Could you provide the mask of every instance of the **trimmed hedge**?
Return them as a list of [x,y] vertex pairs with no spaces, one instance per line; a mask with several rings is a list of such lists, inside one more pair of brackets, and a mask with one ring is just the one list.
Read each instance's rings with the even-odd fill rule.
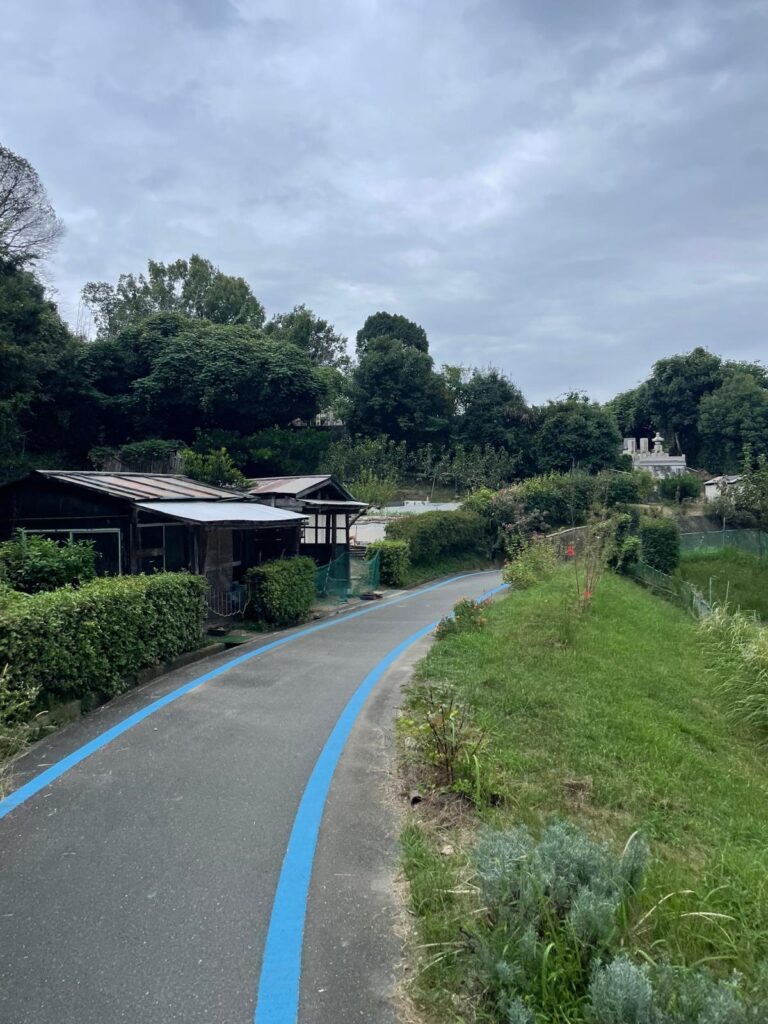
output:
[[671,574],[680,562],[680,537],[678,525],[675,520],[667,518],[644,518],[640,520],[639,532],[642,560],[651,567],[667,574]]
[[163,573],[150,576],[126,576],[96,579],[77,589],[67,588],[22,597],[3,608],[0,618],[0,674],[7,664],[7,683],[17,689],[31,688],[61,698],[78,698],[92,691],[111,696],[131,687],[133,677],[147,667],[171,659],[201,644],[206,580],[200,577],[179,573]]
[[380,579],[382,583],[391,586],[402,586],[406,583],[408,570],[411,563],[409,542],[404,540],[384,540],[370,543],[366,549],[366,559],[369,559],[378,552],[380,556]]
[[264,563],[247,571],[245,578],[248,588],[248,615],[258,621],[279,626],[287,626],[303,621],[308,615],[316,596],[315,585],[316,565],[310,558],[301,556]]
[[485,521],[475,512],[458,510],[451,512],[432,511],[418,514],[404,515],[388,524],[386,528],[386,540],[400,540],[409,542],[411,561],[415,564],[426,564],[437,560],[446,555],[476,554],[483,553],[486,546]]

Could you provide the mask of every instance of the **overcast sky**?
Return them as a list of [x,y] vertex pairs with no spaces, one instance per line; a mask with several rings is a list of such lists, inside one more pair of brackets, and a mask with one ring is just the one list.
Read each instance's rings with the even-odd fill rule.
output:
[[351,337],[368,314],[380,309],[403,313],[425,326],[436,362],[500,366],[537,402],[577,387],[602,400],[644,378],[655,358],[701,345],[733,358],[765,359],[768,344],[768,1],[758,0],[288,0],[3,0],[0,141],[33,162],[68,230],[49,272],[63,312],[74,322],[81,285],[145,267],[148,258],[170,260],[196,252],[249,281],[270,315],[304,302]]

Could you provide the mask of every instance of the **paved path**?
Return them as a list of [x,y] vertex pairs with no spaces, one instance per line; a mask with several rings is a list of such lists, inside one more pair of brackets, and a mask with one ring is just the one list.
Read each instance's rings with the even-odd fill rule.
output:
[[[406,642],[448,611],[461,595],[477,596],[498,585],[498,574],[483,573],[403,595],[312,627],[268,638],[227,661],[220,657],[183,669],[119,700],[34,747],[17,768],[14,780],[22,797],[39,774],[87,744],[97,748],[104,733],[136,713],[152,712],[20,803],[0,820],[0,1021],[4,1024],[203,1024],[272,1024],[343,1024],[347,1021],[384,1024],[393,1016],[387,990],[393,943],[385,913],[389,898],[385,866],[392,849],[391,828],[374,782],[381,767],[381,738],[388,730],[398,679],[394,651],[416,651]],[[232,666],[154,711],[154,702],[224,665]],[[344,750],[325,805],[325,796],[340,750]],[[325,809],[316,852],[313,835]]]

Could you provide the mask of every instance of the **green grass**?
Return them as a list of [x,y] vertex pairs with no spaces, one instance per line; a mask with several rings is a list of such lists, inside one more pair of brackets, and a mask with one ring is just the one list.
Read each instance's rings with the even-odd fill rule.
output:
[[461,555],[459,556],[449,556],[433,561],[426,565],[411,565],[408,571],[405,586],[410,587],[416,586],[426,582],[455,574],[474,571],[489,570],[496,566],[489,559],[481,556],[469,555]]
[[[768,766],[752,735],[726,720],[718,691],[718,680],[697,637],[697,625],[686,614],[623,578],[605,574],[583,616],[573,613],[573,575],[561,569],[546,584],[513,593],[487,610],[488,624],[483,632],[449,637],[435,644],[418,669],[418,679],[450,682],[473,708],[474,722],[487,733],[482,769],[503,798],[501,807],[479,809],[473,823],[500,826],[525,823],[535,831],[554,818],[568,818],[619,849],[631,832],[640,828],[650,842],[653,860],[643,899],[647,911],[670,893],[691,892],[668,899],[650,915],[637,936],[635,951],[689,965],[706,963],[723,972],[736,968],[751,977],[768,954]],[[434,1021],[482,1021],[499,1019],[476,1002],[476,966],[463,938],[479,914],[466,853],[471,840],[464,813],[460,827],[412,824],[403,835],[404,866],[411,883],[411,908],[419,917],[422,960],[414,985],[416,1000]],[[574,798],[572,780],[585,780],[582,798]],[[557,1019],[581,1022],[579,1013]]]
[[762,559],[751,553],[734,548],[724,547],[684,552],[677,574],[697,587],[706,599],[722,604],[728,603],[730,608],[756,613],[763,621],[768,621],[768,559]]

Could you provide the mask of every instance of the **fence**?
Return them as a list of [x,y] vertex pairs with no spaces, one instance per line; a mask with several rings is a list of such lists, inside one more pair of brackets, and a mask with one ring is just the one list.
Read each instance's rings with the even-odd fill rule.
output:
[[711,608],[700,592],[692,585],[681,578],[669,576],[643,562],[639,562],[630,567],[627,571],[630,576],[648,589],[682,607],[697,619],[705,617],[711,612]]
[[243,610],[245,603],[246,586],[234,583],[227,590],[210,586],[205,595],[205,600],[209,615],[221,618],[232,618]]
[[327,565],[318,569],[315,576],[316,590],[319,598],[329,600],[345,600],[377,589],[380,581],[380,555],[377,551],[371,558],[367,559],[359,555],[344,551],[341,555]]
[[756,529],[737,529],[706,532],[699,532],[685,533],[680,535],[681,550],[684,551],[731,547],[740,549],[764,558],[768,557],[768,535]]

